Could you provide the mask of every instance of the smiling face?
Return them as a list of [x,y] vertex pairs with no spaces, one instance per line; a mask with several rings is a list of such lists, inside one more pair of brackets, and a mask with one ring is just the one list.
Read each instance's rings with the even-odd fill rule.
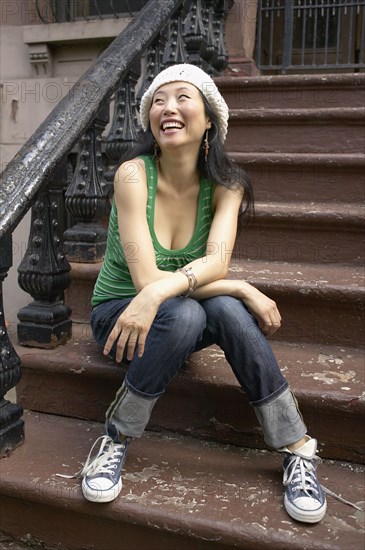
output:
[[199,90],[194,86],[185,82],[173,82],[161,86],[154,94],[151,107],[149,113],[149,118],[152,132],[156,140],[162,151],[166,148],[186,146],[200,147],[201,141],[206,129],[210,128],[211,124],[205,113],[204,105]]

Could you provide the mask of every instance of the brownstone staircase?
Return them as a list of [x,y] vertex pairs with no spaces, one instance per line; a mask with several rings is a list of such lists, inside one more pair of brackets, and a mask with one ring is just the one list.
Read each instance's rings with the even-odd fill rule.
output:
[[[93,341],[88,324],[89,296],[100,265],[73,264],[73,283],[67,299],[74,312],[74,338],[65,346],[52,350],[16,347],[22,360],[23,376],[17,388],[18,399],[26,409],[26,443],[1,464],[1,529],[21,537],[43,541],[47,548],[74,550],[120,550],[124,548],[194,550],[243,548],[357,550],[364,549],[364,513],[328,497],[328,514],[319,525],[308,526],[291,521],[282,507],[281,456],[266,449],[253,413],[219,349],[213,347],[193,356],[154,409],[148,432],[131,446],[122,494],[114,503],[99,506],[82,499],[79,481],[68,481],[55,477],[56,472],[73,474],[85,459],[93,441],[102,433],[102,421],[107,406],[122,381],[124,370],[104,358]],[[310,433],[318,438],[324,463],[320,467],[320,478],[328,488],[364,508],[364,421],[365,399],[364,376],[364,299],[363,270],[364,127],[365,75],[349,75],[218,78],[232,113],[227,147],[235,160],[247,168],[253,183],[257,211],[255,224],[240,234],[235,247],[231,276],[247,279],[277,301],[285,323],[272,343],[279,363],[296,394]]]

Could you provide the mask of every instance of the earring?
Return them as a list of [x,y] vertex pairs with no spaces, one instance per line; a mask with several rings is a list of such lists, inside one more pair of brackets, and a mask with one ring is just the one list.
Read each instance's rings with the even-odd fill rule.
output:
[[157,164],[159,161],[159,155],[160,149],[158,144],[155,140],[154,143],[154,153],[153,158]]
[[208,158],[209,147],[208,134],[208,128],[206,131],[204,142],[204,152],[205,162],[207,162]]

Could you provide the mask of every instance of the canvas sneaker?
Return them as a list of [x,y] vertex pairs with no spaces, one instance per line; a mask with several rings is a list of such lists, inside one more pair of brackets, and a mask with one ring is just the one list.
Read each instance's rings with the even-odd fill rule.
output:
[[[82,491],[85,498],[89,501],[103,503],[113,501],[119,494],[122,487],[122,482],[121,473],[125,462],[127,451],[131,438],[127,437],[121,443],[117,443],[109,436],[103,436],[96,440],[89,454],[85,464],[79,475],[83,477],[82,484]],[[95,447],[100,440],[101,442],[99,450],[95,457],[91,458]]]
[[316,454],[317,448],[317,441],[314,439],[309,439],[303,446],[293,452],[286,448],[281,450],[285,452],[283,468],[284,469],[283,482],[285,487],[284,506],[288,514],[294,519],[302,522],[313,523],[319,522],[325,515],[327,506],[326,499],[323,489],[317,478],[316,471],[317,466],[320,460]]

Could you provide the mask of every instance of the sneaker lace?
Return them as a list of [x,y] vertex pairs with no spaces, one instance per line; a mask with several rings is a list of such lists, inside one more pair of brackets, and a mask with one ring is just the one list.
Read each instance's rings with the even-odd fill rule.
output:
[[[307,460],[301,457],[293,455],[284,471],[284,477],[283,482],[285,486],[292,484],[294,485],[293,492],[299,492],[303,491],[306,495],[312,497],[314,493],[317,497],[319,494],[317,487],[317,480],[315,474],[316,469],[313,463],[313,460]],[[319,460],[316,456],[315,459]]]
[[[101,436],[93,444],[83,467],[79,471],[72,475],[56,474],[56,476],[69,479],[72,479],[86,476],[84,475],[92,476],[97,473],[100,474],[104,473],[113,474],[113,471],[117,466],[119,458],[123,454],[124,448],[123,444],[117,444],[108,436]],[[99,450],[96,456],[92,458],[95,448],[99,442],[101,442]]]
[[363,511],[363,509],[357,505],[345,499],[339,495],[322,485],[322,488],[325,493],[333,497],[339,501],[352,507],[360,511]]
[[[313,462],[315,460],[320,463],[320,457],[314,456],[312,460],[307,460],[301,457],[293,455],[287,467],[285,468],[283,482],[284,486],[291,484],[289,483],[298,484],[293,489],[294,492],[298,492],[303,491],[307,496],[319,495],[317,487],[318,482],[315,474],[316,466]],[[323,491],[327,494],[333,497],[339,501],[361,511],[363,510],[359,506],[345,499],[321,484]]]

